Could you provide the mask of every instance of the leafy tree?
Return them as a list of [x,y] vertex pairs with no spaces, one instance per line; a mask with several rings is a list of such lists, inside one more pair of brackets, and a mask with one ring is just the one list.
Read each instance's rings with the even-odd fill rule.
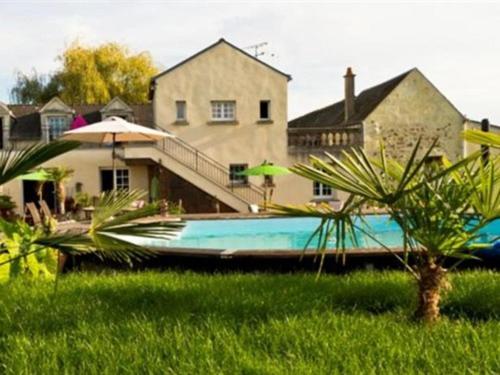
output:
[[148,94],[150,78],[158,72],[149,53],[145,52],[134,54],[126,47],[117,43],[108,43],[95,47],[85,46],[75,41],[58,58],[62,67],[51,75],[45,76],[37,74],[34,70],[31,76],[19,73],[14,87],[11,91],[12,100],[17,103],[34,104],[44,103],[57,94],[68,104],[100,104],[105,103],[117,96],[129,103],[144,103],[148,101]]
[[[476,247],[472,242],[480,239],[480,230],[493,221],[500,218],[500,168],[493,162],[485,166],[478,162],[480,152],[453,164],[444,159],[440,162],[429,163],[429,157],[435,146],[436,142],[425,152],[422,158],[417,158],[421,141],[418,141],[406,165],[387,158],[383,146],[378,158],[370,159],[362,149],[353,149],[349,152],[344,152],[342,160],[328,154],[328,162],[311,156],[311,165],[297,163],[291,171],[313,181],[317,181],[348,193],[349,197],[340,211],[335,211],[327,204],[316,207],[304,206],[272,206],[278,213],[290,216],[312,216],[321,218],[321,223],[314,235],[318,240],[318,248],[324,259],[325,250],[333,244],[338,252],[345,255],[347,238],[356,244],[359,232],[376,241],[382,247],[396,256],[417,281],[418,289],[418,305],[416,316],[426,322],[439,320],[439,304],[442,290],[448,288],[447,273],[444,264],[447,259],[457,258],[457,264],[466,259],[474,258],[473,252]],[[409,264],[409,257],[401,257],[376,238],[376,234],[358,223],[363,221],[362,209],[369,205],[376,205],[385,209],[390,218],[398,224],[403,232],[405,249],[415,260],[415,264]]]
[[47,102],[53,97],[59,95],[61,90],[59,81],[56,75],[45,75],[37,73],[37,71],[33,69],[32,74],[25,74],[21,72],[17,72],[16,77],[16,82],[10,93],[12,103],[27,104],[39,104]]

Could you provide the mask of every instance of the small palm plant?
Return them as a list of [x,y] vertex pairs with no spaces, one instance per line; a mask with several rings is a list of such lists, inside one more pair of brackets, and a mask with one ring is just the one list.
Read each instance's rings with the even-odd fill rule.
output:
[[59,167],[44,168],[49,178],[54,184],[59,214],[64,215],[66,211],[65,208],[66,193],[65,184],[74,174],[74,170],[64,166]]
[[338,253],[345,255],[347,237],[356,243],[359,233],[367,235],[388,251],[394,253],[392,249],[377,239],[375,234],[365,227],[356,224],[355,215],[363,220],[361,213],[366,206],[375,205],[384,208],[391,219],[399,225],[403,233],[406,254],[411,254],[416,264],[409,264],[409,257],[394,254],[417,280],[418,288],[418,307],[415,316],[430,323],[439,319],[440,292],[448,286],[444,262],[451,257],[457,258],[457,263],[474,257],[472,242],[480,239],[480,230],[500,216],[500,172],[494,163],[484,166],[478,162],[479,152],[454,164],[444,159],[440,162],[429,163],[436,141],[418,158],[420,150],[419,140],[405,165],[386,157],[385,150],[381,146],[378,158],[369,158],[362,149],[354,149],[349,152],[344,152],[342,160],[327,153],[327,161],[311,156],[311,165],[297,164],[290,171],[313,181],[317,181],[350,194],[341,211],[335,211],[324,204],[318,207],[273,205],[273,209],[279,214],[291,216],[313,216],[321,218],[321,224],[314,234],[318,239],[318,249],[324,255],[333,240]]

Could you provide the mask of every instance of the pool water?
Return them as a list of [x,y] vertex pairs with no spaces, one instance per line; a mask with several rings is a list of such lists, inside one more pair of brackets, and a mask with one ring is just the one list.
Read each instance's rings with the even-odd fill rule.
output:
[[[160,240],[154,239],[141,240],[142,245],[162,247],[213,249],[236,250],[265,250],[288,249],[303,250],[308,240],[320,223],[320,219],[314,218],[261,218],[255,219],[203,220],[189,221],[177,239],[171,240]],[[365,217],[366,225],[359,220],[356,224],[366,228],[380,241],[387,246],[391,247],[402,246],[402,233],[397,224],[384,215],[369,215]],[[347,247],[381,247],[377,242],[363,234],[357,232],[357,245],[347,240]],[[482,231],[481,241],[491,241],[500,234],[500,221],[491,224]],[[308,248],[315,249],[318,241],[312,241]],[[336,247],[333,238],[328,245],[332,248]]]

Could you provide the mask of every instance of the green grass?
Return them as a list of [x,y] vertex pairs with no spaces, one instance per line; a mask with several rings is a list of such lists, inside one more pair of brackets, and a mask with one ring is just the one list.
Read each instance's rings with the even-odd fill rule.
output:
[[454,288],[443,300],[443,321],[432,327],[421,326],[410,319],[415,298],[413,282],[403,273],[360,272],[343,276],[323,276],[316,282],[312,274],[285,275],[253,274],[213,275],[169,272],[165,273],[111,274],[107,275],[73,274],[61,278],[56,295],[52,283],[13,284],[0,287],[0,373],[73,374],[166,374],[330,374],[334,373],[425,374],[500,374],[500,274],[485,271],[456,274],[452,279]]

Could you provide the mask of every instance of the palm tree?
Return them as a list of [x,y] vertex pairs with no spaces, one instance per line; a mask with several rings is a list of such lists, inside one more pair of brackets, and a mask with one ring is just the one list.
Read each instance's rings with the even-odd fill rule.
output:
[[478,162],[479,152],[454,164],[444,159],[437,163],[429,163],[429,157],[434,149],[437,140],[418,158],[420,142],[419,140],[405,165],[387,158],[383,146],[377,158],[369,158],[362,149],[353,149],[349,152],[344,152],[342,160],[326,153],[328,161],[324,161],[316,157],[311,157],[311,165],[297,164],[290,171],[313,181],[317,181],[350,194],[343,209],[337,212],[325,205],[319,207],[274,205],[274,210],[279,214],[291,216],[315,216],[323,219],[315,234],[318,238],[318,250],[323,254],[333,238],[338,252],[345,255],[346,237],[356,242],[356,237],[360,232],[379,242],[380,246],[392,253],[390,248],[378,240],[370,230],[356,224],[353,217],[359,214],[365,206],[375,204],[384,208],[389,216],[400,226],[404,236],[405,249],[416,261],[412,267],[407,258],[395,255],[415,278],[418,286],[418,305],[416,316],[423,321],[432,322],[439,319],[439,304],[442,290],[448,287],[447,272],[443,263],[450,258],[457,258],[457,263],[452,268],[465,259],[474,258],[471,242],[479,238],[479,230],[500,216],[500,170],[493,162],[485,166]]
[[64,166],[62,167],[58,167],[44,168],[49,178],[54,184],[58,209],[59,214],[64,215],[65,213],[65,206],[66,194],[65,183],[74,175],[74,170],[70,168]]

